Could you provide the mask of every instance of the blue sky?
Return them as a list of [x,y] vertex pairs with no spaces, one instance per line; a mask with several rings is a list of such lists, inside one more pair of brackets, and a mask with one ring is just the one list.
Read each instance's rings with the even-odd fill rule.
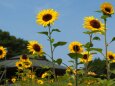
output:
[[[115,9],[115,0],[0,0],[0,28],[5,31],[9,31],[11,35],[13,35],[19,38],[22,38],[29,41],[30,40],[36,40],[44,46],[44,51],[48,53],[50,53],[49,43],[48,42],[46,37],[37,33],[38,32],[42,31],[47,30],[47,29],[37,25],[36,22],[36,16],[39,11],[43,9],[53,8],[54,9],[58,12],[60,13],[59,18],[52,27],[53,28],[57,28],[61,30],[61,33],[57,33],[53,34],[53,38],[54,37],[56,42],[59,41],[66,41],[67,43],[67,45],[60,47],[57,48],[54,54],[55,58],[62,58],[64,63],[65,63],[69,65],[71,64],[67,61],[71,60],[69,56],[67,54],[69,53],[68,48],[69,43],[73,41],[78,41],[84,44],[84,43],[88,42],[88,36],[82,33],[85,31],[87,31],[82,27],[84,17],[89,16],[95,16],[95,17],[100,19],[101,14],[94,12],[97,10],[99,10],[100,4],[101,4],[106,1],[107,2],[111,2]],[[110,17],[107,22],[107,27],[108,29],[107,38],[109,42],[114,35],[115,37],[115,15],[113,15],[111,19]],[[104,48],[103,40],[103,36],[101,36],[102,41],[96,42],[96,41],[94,42],[97,48],[98,47]],[[113,42],[109,48],[109,50],[111,50],[115,52],[115,42]],[[98,55],[94,56],[97,57],[98,57]]]

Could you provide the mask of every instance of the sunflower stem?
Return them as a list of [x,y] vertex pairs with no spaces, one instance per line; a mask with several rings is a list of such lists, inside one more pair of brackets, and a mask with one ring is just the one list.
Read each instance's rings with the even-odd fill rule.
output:
[[[93,46],[92,41],[92,35],[94,34],[89,34],[89,39],[90,37],[89,43],[88,52],[88,56],[87,56],[89,59],[90,53],[90,48]],[[87,62],[83,65],[85,65],[85,76],[87,76],[88,72],[88,60],[87,58]]]
[[108,20],[104,19],[105,29],[104,39],[105,45],[105,54],[106,62],[107,74],[107,78],[109,81],[110,77],[110,64],[108,59],[107,58],[108,45],[107,44],[107,35],[106,22]]
[[52,40],[51,33],[51,27],[49,23],[48,27],[49,31],[48,32],[49,36],[50,48],[51,54],[52,66],[52,71],[54,76],[54,80],[56,80],[55,68],[54,64],[55,65],[54,61],[53,50]]
[[[76,86],[78,86],[78,74],[75,74],[75,82]],[[76,66],[76,70],[77,72],[78,64],[78,58],[76,58],[75,61]]]

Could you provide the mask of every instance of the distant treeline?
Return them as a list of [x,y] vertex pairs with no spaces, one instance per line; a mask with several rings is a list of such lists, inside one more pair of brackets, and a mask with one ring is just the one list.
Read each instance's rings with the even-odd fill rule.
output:
[[5,31],[4,31],[0,29],[0,46],[5,46],[3,47],[7,48],[7,50],[8,52],[6,57],[7,59],[12,57],[15,56],[22,54],[28,53],[28,51],[26,47],[28,42],[29,41],[24,40],[21,38],[16,38],[15,36],[11,36],[9,32]]

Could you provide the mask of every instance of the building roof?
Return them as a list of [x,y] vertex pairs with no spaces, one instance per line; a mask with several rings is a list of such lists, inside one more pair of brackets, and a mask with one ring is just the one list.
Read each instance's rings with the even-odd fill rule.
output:
[[[32,66],[40,68],[46,67],[44,68],[52,68],[52,63],[48,60],[46,58],[42,58],[41,56],[41,58],[37,58],[33,59],[34,58],[30,57],[31,63],[32,61]],[[16,56],[11,58],[0,62],[0,65],[3,67],[9,68],[10,67],[17,67],[15,65],[17,61],[19,61],[20,56]],[[54,65],[56,69],[66,69],[66,67],[55,64],[56,65]]]

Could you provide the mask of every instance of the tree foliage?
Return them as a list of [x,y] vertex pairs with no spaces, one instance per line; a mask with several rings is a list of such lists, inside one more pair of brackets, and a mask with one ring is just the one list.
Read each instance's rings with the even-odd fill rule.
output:
[[[92,71],[96,73],[98,75],[95,77],[105,78],[106,72],[106,61],[104,60],[99,59],[101,58],[96,58],[98,59],[94,59],[91,63],[90,61],[88,65],[89,71]],[[110,64],[111,70],[115,70],[115,63],[112,63]],[[115,74],[113,73],[111,73],[111,78],[114,78],[115,76]]]
[[28,53],[27,49],[26,48],[28,41],[24,40],[20,38],[16,38],[15,36],[11,36],[9,32],[5,31],[2,31],[0,28],[0,45],[5,46],[3,47],[7,48],[7,50],[8,52],[6,57],[7,59],[17,55]]

